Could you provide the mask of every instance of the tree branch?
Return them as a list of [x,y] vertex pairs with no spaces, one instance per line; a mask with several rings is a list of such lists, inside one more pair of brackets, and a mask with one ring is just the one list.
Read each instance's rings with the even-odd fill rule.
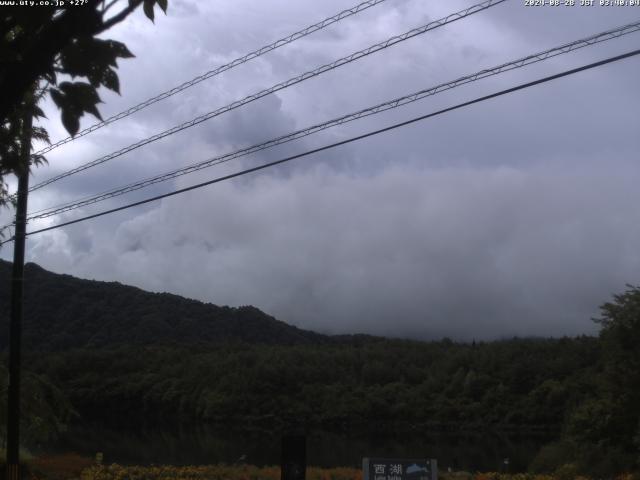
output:
[[122,21],[131,13],[143,3],[143,0],[134,0],[125,8],[119,13],[115,15],[108,20],[104,21],[102,28],[93,35],[98,34],[110,28],[114,25]]
[[106,0],[104,0],[103,4],[102,13],[104,18],[104,14],[113,6],[117,3],[118,3],[119,0],[112,0],[107,6],[106,4]]
[[5,119],[15,107],[17,99],[22,99],[26,86],[31,85],[53,65],[56,55],[75,38],[86,36],[94,36],[103,32],[123,20],[138,7],[142,4],[143,0],[134,0],[125,8],[117,14],[105,21],[98,10],[99,3],[104,0],[89,0],[87,5],[80,9],[72,8],[68,9],[61,15],[54,19],[48,18],[40,28],[38,34],[33,36],[28,45],[21,49],[22,61],[19,65],[12,66],[11,74],[4,76],[0,70],[0,91],[4,92],[0,99],[0,119]]

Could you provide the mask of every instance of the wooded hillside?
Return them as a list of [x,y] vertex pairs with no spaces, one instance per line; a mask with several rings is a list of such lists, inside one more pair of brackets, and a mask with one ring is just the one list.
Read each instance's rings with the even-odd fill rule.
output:
[[[603,473],[637,467],[640,428],[640,289],[633,287],[602,306],[601,336],[552,339],[515,339],[467,344],[446,339],[430,342],[395,340],[361,335],[332,337],[298,329],[272,318],[254,307],[220,307],[168,294],[154,294],[116,283],[94,282],[51,273],[31,263],[26,268],[25,351],[25,429],[35,439],[55,433],[66,423],[103,423],[127,425],[164,422],[186,426],[205,423],[278,432],[294,426],[339,431],[480,431],[516,430],[522,432],[544,431],[555,433],[558,443],[541,452],[547,465],[573,461],[585,471]],[[7,332],[8,289],[0,291],[0,328]],[[10,263],[0,262],[0,277],[7,286]],[[0,391],[6,390],[6,373],[0,372]],[[7,336],[2,334],[0,345],[7,346]]]

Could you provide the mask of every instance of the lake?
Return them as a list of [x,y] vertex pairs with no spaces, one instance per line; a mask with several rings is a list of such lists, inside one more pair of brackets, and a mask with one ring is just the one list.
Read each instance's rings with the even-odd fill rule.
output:
[[[509,458],[509,472],[525,471],[541,447],[553,439],[549,435],[479,434],[442,434],[415,432],[408,434],[339,434],[322,431],[311,431],[307,438],[307,465],[326,467],[347,466],[361,468],[362,457],[437,458],[440,470],[446,470],[449,466],[454,470],[481,471],[501,471],[505,468],[504,459]],[[204,427],[187,429],[183,428],[115,430],[102,427],[90,428],[75,428],[71,429],[54,443],[41,447],[42,451],[54,453],[73,452],[92,457],[98,452],[104,452],[104,463],[135,464],[145,465],[154,464],[195,465],[222,463],[235,464],[244,454],[247,463],[259,466],[280,464],[280,437],[263,433],[234,432],[224,428]]]

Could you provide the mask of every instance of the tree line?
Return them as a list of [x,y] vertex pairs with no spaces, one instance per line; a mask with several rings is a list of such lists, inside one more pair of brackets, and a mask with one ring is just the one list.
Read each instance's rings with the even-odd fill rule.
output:
[[[426,342],[380,338],[362,335],[333,337],[293,328],[251,307],[234,308],[209,305],[166,294],[153,294],[114,283],[94,282],[56,275],[32,265],[26,270],[29,276],[25,325],[26,350],[24,364],[29,368],[23,391],[26,436],[34,442],[58,433],[68,424],[104,423],[125,425],[174,423],[183,426],[206,424],[279,433],[293,427],[334,431],[477,431],[545,432],[554,434],[557,441],[541,451],[538,463],[544,468],[570,462],[590,473],[637,468],[640,432],[640,288],[632,287],[602,306],[599,337],[513,339],[487,342],[458,343],[448,339]],[[0,365],[0,410],[5,409],[6,373]],[[0,323],[6,324],[7,302],[0,291]],[[0,274],[8,264],[0,261]],[[39,295],[47,301],[33,301]],[[0,423],[7,417],[0,411]]]

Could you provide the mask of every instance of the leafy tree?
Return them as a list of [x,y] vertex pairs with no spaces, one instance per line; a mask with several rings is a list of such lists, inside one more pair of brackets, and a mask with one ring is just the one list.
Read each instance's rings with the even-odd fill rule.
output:
[[602,318],[596,321],[602,325],[600,336],[603,348],[605,380],[605,387],[611,398],[618,407],[613,414],[619,417],[621,429],[618,433],[620,446],[631,449],[640,447],[640,287],[630,285],[625,293],[614,296],[614,301],[606,303],[601,307],[602,313]]
[[[25,440],[29,443],[43,442],[56,437],[65,430],[69,421],[73,416],[77,415],[66,398],[55,385],[42,375],[38,375],[30,371],[26,371],[22,383],[21,409],[24,413],[21,417],[21,428]],[[6,438],[7,401],[7,377],[8,373],[3,363],[0,363],[0,442]]]
[[602,326],[599,337],[601,352],[600,372],[595,376],[592,390],[577,408],[573,410],[567,420],[565,438],[573,443],[585,458],[577,457],[578,463],[593,469],[592,451],[604,459],[615,459],[611,466],[605,463],[599,467],[605,473],[619,472],[620,470],[636,468],[640,462],[637,451],[640,446],[640,287],[629,286],[625,293],[614,295],[613,301],[601,305],[602,318],[594,320]]
[[[119,81],[116,73],[117,59],[134,57],[123,43],[96,37],[124,19],[141,5],[147,17],[153,21],[155,4],[166,12],[167,0],[86,0],[83,5],[48,7],[3,6],[0,21],[0,206],[7,203],[5,175],[20,172],[29,167],[19,158],[22,121],[26,113],[36,118],[44,115],[35,103],[48,93],[61,112],[61,121],[71,136],[78,132],[80,119],[86,112],[101,119],[97,104],[102,103],[96,89],[102,86],[119,93]],[[45,130],[36,127],[31,134],[34,139],[48,140]],[[45,159],[41,157],[31,160],[40,163]]]
[[[44,115],[41,109],[36,105],[42,96],[42,93],[37,93],[32,90],[27,93],[24,98],[9,115],[5,122],[0,125],[0,207],[6,202],[7,196],[7,186],[3,179],[5,174],[11,172],[18,174],[23,172],[28,166],[22,165],[21,156],[23,138],[25,138],[23,134],[25,129],[24,122],[25,118],[29,115],[34,118],[43,117]],[[31,138],[37,140],[49,141],[48,133],[42,127],[32,126],[31,133]],[[44,156],[33,156],[31,160],[32,164],[39,165],[45,161]],[[0,230],[0,237],[2,233]]]

